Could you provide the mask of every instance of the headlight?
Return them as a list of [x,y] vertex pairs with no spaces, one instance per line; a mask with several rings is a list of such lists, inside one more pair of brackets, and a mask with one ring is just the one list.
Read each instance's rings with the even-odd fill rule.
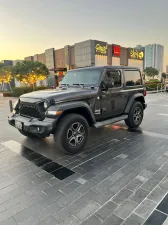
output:
[[44,102],[44,107],[46,110],[48,106],[46,102]]

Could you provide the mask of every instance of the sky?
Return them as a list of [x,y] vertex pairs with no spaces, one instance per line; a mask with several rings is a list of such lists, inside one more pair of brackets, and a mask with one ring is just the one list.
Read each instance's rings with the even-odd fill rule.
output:
[[164,67],[168,62],[168,26],[166,21],[168,21],[168,15],[167,11],[168,7],[168,0],[102,0],[27,0],[0,0],[0,60],[9,59],[22,59],[26,56],[33,55],[44,52],[44,50],[52,47],[56,49],[82,41],[90,39],[94,39],[107,42],[110,44],[114,43],[126,47],[134,47],[139,44],[143,45],[156,43],[164,45],[165,49],[164,56]]

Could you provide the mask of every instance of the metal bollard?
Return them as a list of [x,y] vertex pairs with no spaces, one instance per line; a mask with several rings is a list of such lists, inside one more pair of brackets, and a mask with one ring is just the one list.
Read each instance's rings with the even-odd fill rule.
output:
[[13,107],[12,100],[9,100],[10,113],[11,112],[13,112]]

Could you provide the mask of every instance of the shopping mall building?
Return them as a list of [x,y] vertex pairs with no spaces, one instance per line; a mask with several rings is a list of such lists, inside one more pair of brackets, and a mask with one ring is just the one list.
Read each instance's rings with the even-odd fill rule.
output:
[[[142,50],[131,48],[126,48],[116,44],[108,44],[110,43],[94,40],[89,40],[78,43],[73,44],[75,45],[70,46],[68,45],[63,48],[56,50],[53,48],[45,50],[45,52],[41,54],[37,54],[33,56],[25,57],[25,60],[36,61],[42,62],[47,66],[50,71],[50,75],[48,79],[42,83],[46,86],[47,82],[49,86],[54,86],[58,84],[58,81],[62,79],[62,78],[69,69],[79,68],[93,66],[103,66],[107,65],[111,66],[117,66],[121,65],[126,66],[131,66],[140,68],[141,71],[143,71],[144,57],[144,51]],[[37,84],[40,85],[40,83]]]

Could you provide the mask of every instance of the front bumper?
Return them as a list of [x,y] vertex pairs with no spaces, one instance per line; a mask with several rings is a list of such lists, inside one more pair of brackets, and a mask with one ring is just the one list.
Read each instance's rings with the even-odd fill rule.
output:
[[38,136],[48,136],[52,133],[56,123],[57,118],[46,118],[42,121],[37,120],[39,119],[33,118],[29,118],[25,117],[15,114],[10,117],[8,117],[8,121],[10,125],[15,127],[15,122],[21,122],[22,126],[22,130],[26,132],[28,132]]

